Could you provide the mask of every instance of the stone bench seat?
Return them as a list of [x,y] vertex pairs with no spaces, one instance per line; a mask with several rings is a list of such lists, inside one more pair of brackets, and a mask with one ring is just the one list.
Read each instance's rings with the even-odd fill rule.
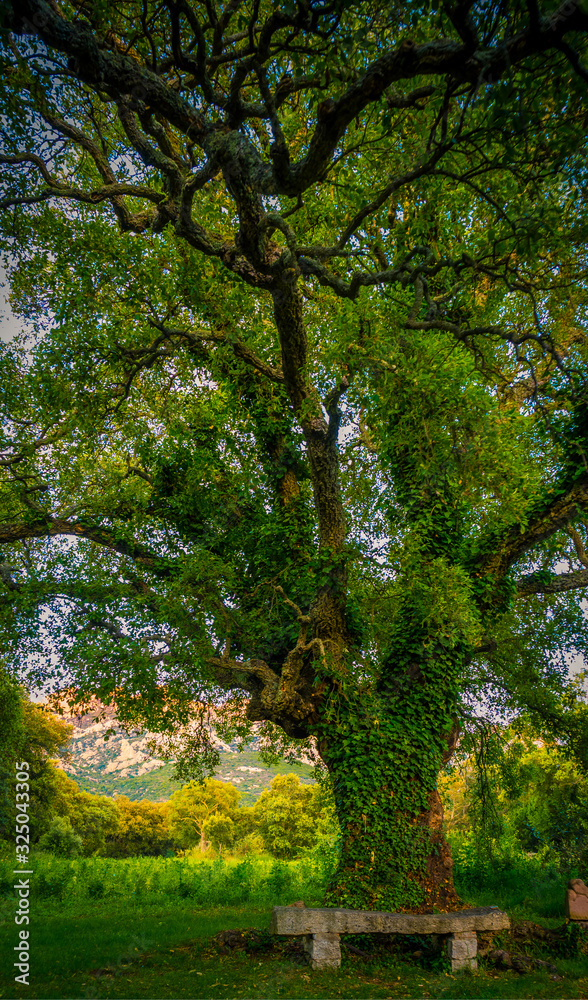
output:
[[374,933],[419,935],[432,934],[443,937],[453,971],[464,968],[477,969],[477,931],[502,931],[511,927],[508,915],[495,907],[488,907],[443,913],[420,914],[398,913],[331,908],[308,908],[301,906],[273,907],[270,929],[271,933],[304,937],[304,947],[312,969],[335,968],[341,965],[340,935]]

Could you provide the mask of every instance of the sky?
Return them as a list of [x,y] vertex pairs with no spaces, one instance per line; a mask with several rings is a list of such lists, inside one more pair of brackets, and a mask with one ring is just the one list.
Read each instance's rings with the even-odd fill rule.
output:
[[6,271],[0,267],[0,342],[9,343],[21,329],[21,323],[14,315],[7,300],[8,286]]

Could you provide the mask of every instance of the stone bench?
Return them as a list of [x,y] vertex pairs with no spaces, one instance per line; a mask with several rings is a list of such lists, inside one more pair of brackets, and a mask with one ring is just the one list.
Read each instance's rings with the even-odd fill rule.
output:
[[422,914],[396,913],[330,908],[308,908],[300,906],[278,906],[273,908],[270,926],[270,933],[304,937],[304,948],[312,969],[337,968],[341,963],[340,935],[374,933],[418,935],[429,934],[443,936],[452,971],[467,968],[475,970],[477,966],[477,931],[499,931],[510,927],[509,917],[497,908],[489,907],[444,913]]

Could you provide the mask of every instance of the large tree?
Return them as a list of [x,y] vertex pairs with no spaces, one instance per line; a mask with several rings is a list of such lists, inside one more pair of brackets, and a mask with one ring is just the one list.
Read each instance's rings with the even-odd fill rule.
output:
[[[326,902],[393,909],[456,903],[436,781],[459,738],[483,726],[487,713],[525,714],[587,761],[587,708],[566,658],[587,645],[580,601],[588,583],[585,516],[588,505],[586,287],[585,53],[588,16],[575,0],[558,7],[531,0],[429,4],[330,0],[121,0],[8,0],[3,9],[3,230],[15,308],[28,324],[1,356],[6,421],[2,460],[3,632],[13,667],[116,703],[124,719],[175,729],[212,704],[215,724],[246,736],[248,722],[263,721],[278,747],[314,740],[333,785],[342,833],[341,859]],[[214,756],[204,727],[186,730],[184,760],[213,768]]]

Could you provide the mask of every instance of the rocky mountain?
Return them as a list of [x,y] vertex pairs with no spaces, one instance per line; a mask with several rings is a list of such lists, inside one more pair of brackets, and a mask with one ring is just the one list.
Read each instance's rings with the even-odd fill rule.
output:
[[[118,724],[115,707],[102,705],[96,701],[84,714],[69,714],[64,703],[60,706],[63,720],[72,725],[73,730],[69,748],[69,759],[62,762],[60,766],[81,788],[92,793],[112,796],[123,794],[132,799],[166,800],[182,784],[173,778],[173,764],[151,755],[148,746],[154,735],[148,732],[129,734]],[[219,780],[230,782],[242,792],[241,804],[251,804],[271,782],[275,774],[296,773],[302,782],[312,782],[312,767],[307,759],[294,764],[285,761],[274,767],[269,767],[261,761],[257,749],[258,739],[255,734],[246,751],[238,752],[236,744],[226,744],[213,735],[212,739],[219,750],[221,761],[215,776]]]

